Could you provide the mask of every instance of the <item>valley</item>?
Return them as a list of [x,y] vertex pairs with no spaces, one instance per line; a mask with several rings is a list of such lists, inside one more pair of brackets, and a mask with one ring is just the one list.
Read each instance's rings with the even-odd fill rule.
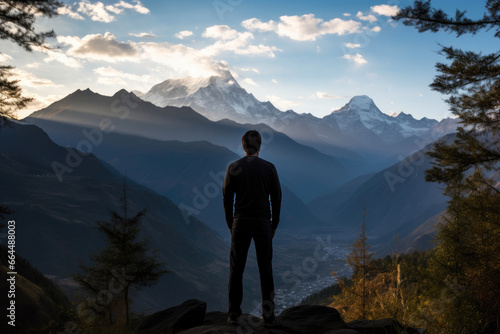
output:
[[[0,199],[16,211],[17,220],[26,221],[19,229],[26,241],[19,246],[21,252],[46,274],[64,283],[70,274],[78,270],[77,259],[86,259],[99,244],[87,244],[88,240],[99,239],[92,224],[116,205],[116,197],[123,174],[131,181],[135,209],[148,208],[145,232],[159,251],[160,257],[175,273],[164,277],[158,285],[141,291],[135,309],[158,309],[195,296],[206,300],[212,309],[224,309],[228,264],[229,234],[224,221],[220,188],[227,165],[242,155],[240,135],[250,128],[259,130],[263,137],[261,157],[273,162],[278,170],[283,191],[282,217],[275,243],[275,274],[277,302],[284,307],[297,303],[311,293],[335,283],[332,270],[340,276],[348,274],[344,258],[358,231],[365,205],[367,224],[375,249],[391,253],[397,236],[406,243],[402,248],[431,246],[414,240],[433,234],[433,225],[426,222],[444,209],[446,200],[436,186],[423,181],[423,171],[430,165],[425,156],[425,144],[454,130],[449,121],[415,120],[410,115],[400,114],[396,117],[383,114],[368,96],[356,96],[343,108],[322,119],[290,111],[282,112],[267,102],[260,102],[240,87],[228,71],[224,76],[194,82],[190,79],[167,81],[141,97],[123,89],[107,97],[87,90],[79,90],[1,131],[2,139],[13,144],[0,150],[4,165],[2,181],[15,191]],[[254,255],[248,260],[245,308],[251,311],[259,295],[258,276]],[[42,227],[52,232],[51,237],[35,238]],[[37,249],[45,249],[53,261],[39,255]]]

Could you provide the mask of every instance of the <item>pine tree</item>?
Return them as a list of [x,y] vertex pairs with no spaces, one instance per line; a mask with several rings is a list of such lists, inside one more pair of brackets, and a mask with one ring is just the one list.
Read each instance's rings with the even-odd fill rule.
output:
[[[451,143],[442,140],[436,143],[428,155],[433,158],[434,167],[426,171],[426,181],[445,184],[445,194],[450,197],[449,205],[438,231],[438,244],[431,270],[444,291],[442,301],[446,305],[444,314],[447,328],[452,332],[498,331],[500,320],[500,221],[500,191],[498,186],[500,154],[500,50],[488,54],[458,49],[451,46],[443,46],[441,52],[447,59],[448,63],[437,63],[436,68],[439,73],[431,85],[432,89],[449,96],[447,101],[453,114],[459,118],[460,123],[455,140]],[[482,30],[493,31],[495,38],[500,38],[500,0],[487,0],[483,17],[475,20],[466,17],[466,12],[457,10],[453,18],[441,10],[431,7],[431,1],[415,1],[414,5],[402,9],[394,18],[409,26],[414,26],[421,32],[447,31],[457,35],[474,34]]]
[[369,251],[368,238],[366,234],[365,209],[364,210],[363,217],[359,236],[355,241],[351,247],[351,251],[347,256],[347,264],[353,270],[353,274],[351,278],[352,285],[345,282],[340,282],[342,290],[342,294],[335,297],[334,304],[343,306],[346,310],[343,317],[352,320],[366,319],[369,318],[370,310],[374,292],[370,283],[370,279],[373,273],[374,267],[374,253]]
[[[451,63],[436,63],[436,69],[440,73],[430,85],[432,89],[449,96],[447,101],[453,114],[460,118],[461,125],[458,130],[457,138],[453,144],[442,142],[436,144],[430,154],[435,160],[435,166],[427,171],[426,180],[434,182],[453,183],[465,176],[466,172],[472,168],[482,168],[487,171],[497,170],[500,159],[500,50],[489,54],[484,55],[480,52],[466,51],[449,46],[443,46],[441,52]],[[405,25],[414,26],[421,32],[429,31],[436,32],[441,30],[456,33],[458,37],[464,34],[474,34],[483,29],[496,31],[494,36],[500,39],[500,0],[487,0],[486,11],[482,19],[474,20],[465,17],[465,11],[457,11],[454,18],[450,17],[441,10],[432,8],[430,1],[415,1],[414,6],[402,9],[393,19],[402,20]],[[496,193],[500,195],[498,189]]]
[[20,80],[11,80],[12,72],[13,66],[0,66],[0,117],[16,118],[16,112],[21,109],[25,108],[29,102],[30,102],[34,99],[23,96],[21,87],[18,84]]
[[112,318],[114,309],[124,308],[125,321],[128,325],[130,318],[130,292],[148,286],[154,285],[162,275],[169,272],[163,268],[164,264],[158,262],[156,252],[150,255],[147,239],[137,240],[141,229],[141,222],[147,213],[145,209],[130,217],[128,213],[127,186],[124,180],[123,196],[121,199],[123,215],[112,210],[110,220],[96,222],[96,226],[105,236],[106,244],[103,249],[91,257],[92,266],[80,265],[84,273],[74,275],[74,280],[93,297],[87,306],[103,318],[107,317],[110,326],[116,321]]
[[[35,49],[47,49],[51,48],[45,42],[46,39],[56,37],[53,30],[45,32],[36,32],[34,25],[38,17],[52,17],[57,15],[57,8],[63,5],[61,2],[54,0],[12,0],[8,1],[3,1],[0,7],[0,39],[12,41],[29,52]],[[22,95],[21,89],[18,84],[19,80],[11,80],[13,66],[0,66],[0,119],[6,117],[15,118],[17,110],[24,108],[32,99]]]

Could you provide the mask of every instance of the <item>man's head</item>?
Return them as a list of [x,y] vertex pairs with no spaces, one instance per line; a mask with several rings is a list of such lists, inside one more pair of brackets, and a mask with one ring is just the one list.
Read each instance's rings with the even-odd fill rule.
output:
[[259,152],[260,151],[261,143],[262,141],[261,136],[257,130],[249,130],[243,135],[242,140],[242,145],[247,156],[248,155],[253,155]]

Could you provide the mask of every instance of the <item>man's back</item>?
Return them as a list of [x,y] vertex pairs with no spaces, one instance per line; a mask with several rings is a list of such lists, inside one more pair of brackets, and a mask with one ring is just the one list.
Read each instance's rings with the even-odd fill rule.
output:
[[[229,166],[226,172],[223,187],[223,200],[226,222],[231,233],[230,270],[228,293],[229,301],[228,322],[236,325],[242,313],[241,306],[243,295],[243,276],[247,255],[252,239],[254,240],[261,284],[262,312],[265,324],[272,325],[274,321],[274,283],[272,267],[272,240],[279,222],[281,199],[281,190],[277,171],[273,164],[258,157],[261,144],[261,135],[255,130],[249,130],[242,136],[242,145],[245,151],[245,156]],[[235,211],[233,215],[233,202]],[[235,194],[237,199],[234,204]]]
[[223,190],[224,206],[227,224],[233,221],[233,202],[234,194],[236,195],[236,199],[234,203],[234,218],[259,218],[272,219],[274,230],[279,222],[281,195],[281,190],[278,175],[275,166],[271,163],[256,156],[246,156],[229,165],[226,176],[228,176],[225,180]]

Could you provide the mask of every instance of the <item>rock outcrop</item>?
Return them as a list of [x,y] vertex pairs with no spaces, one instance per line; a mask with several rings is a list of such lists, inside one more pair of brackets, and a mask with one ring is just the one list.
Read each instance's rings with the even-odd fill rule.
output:
[[207,303],[193,299],[190,299],[179,305],[162,311],[157,312],[149,316],[141,322],[137,329],[139,333],[177,333],[190,328],[201,326],[205,320]]
[[362,320],[345,323],[336,309],[330,307],[317,305],[304,305],[296,306],[286,309],[277,317],[275,325],[270,328],[266,328],[261,318],[246,314],[240,317],[237,325],[227,324],[227,312],[206,312],[206,302],[191,299],[182,304],[150,315],[138,326],[138,333],[144,334],[165,333],[172,334],[176,333],[183,334],[224,334],[241,333],[264,334],[377,334],[381,333],[400,334],[415,334],[420,332],[411,328],[406,328],[393,319],[370,320]]

